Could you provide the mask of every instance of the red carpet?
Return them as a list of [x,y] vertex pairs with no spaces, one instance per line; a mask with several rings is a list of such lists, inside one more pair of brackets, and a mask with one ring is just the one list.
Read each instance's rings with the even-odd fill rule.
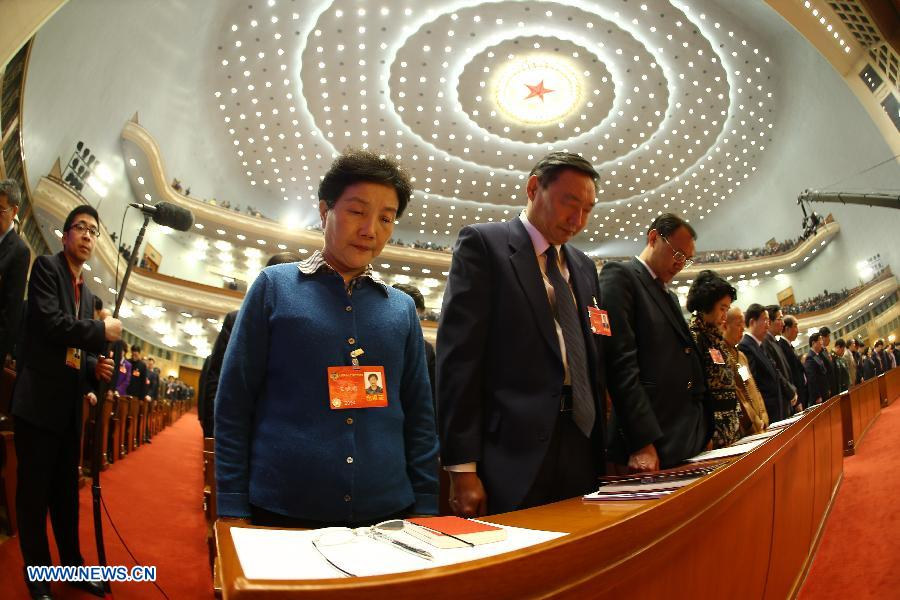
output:
[[[211,577],[205,540],[205,523],[202,508],[202,435],[196,412],[187,414],[153,438],[152,444],[146,444],[102,473],[101,482],[105,503],[120,533],[141,564],[157,566],[157,582],[171,599],[209,599],[213,598]],[[17,538],[11,538],[0,546],[0,598],[7,600],[29,599],[22,577],[22,560]],[[81,488],[80,523],[81,547],[86,564],[96,564],[90,486]],[[112,589],[114,599],[160,599],[163,595],[150,583],[114,583]],[[108,564],[132,567],[133,563],[109,523],[104,516],[104,536]],[[56,599],[86,599],[94,597],[61,583],[54,583],[51,588]],[[51,549],[56,560],[55,547],[51,537]]]
[[900,598],[900,571],[897,567],[900,560],[900,517],[895,504],[900,495],[900,455],[897,442],[900,437],[900,399],[882,411],[863,439],[857,454],[844,460],[843,482],[828,520],[822,541],[807,579],[799,595],[802,600],[820,600],[853,598],[854,600]]

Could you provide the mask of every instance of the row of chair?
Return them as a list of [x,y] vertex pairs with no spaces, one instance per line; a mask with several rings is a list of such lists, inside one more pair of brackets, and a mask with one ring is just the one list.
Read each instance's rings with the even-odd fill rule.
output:
[[[125,458],[191,409],[190,400],[147,400],[134,397],[109,394],[105,400],[92,407],[85,398],[83,405],[81,426],[82,432],[79,466],[82,486],[91,472],[95,421],[100,418],[102,445],[100,470],[104,470],[117,461]],[[10,413],[10,401],[16,375],[11,369],[4,369],[0,383],[0,507],[5,508],[6,518],[5,528],[11,536],[17,532],[15,502],[16,476],[17,462],[15,453],[13,423]]]

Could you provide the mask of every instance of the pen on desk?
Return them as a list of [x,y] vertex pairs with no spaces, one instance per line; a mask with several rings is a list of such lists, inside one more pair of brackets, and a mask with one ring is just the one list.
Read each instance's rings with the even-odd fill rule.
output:
[[374,539],[381,540],[396,546],[401,549],[409,553],[429,561],[434,560],[434,556],[429,552],[427,551],[401,541],[395,539],[377,530],[373,530],[369,533]]

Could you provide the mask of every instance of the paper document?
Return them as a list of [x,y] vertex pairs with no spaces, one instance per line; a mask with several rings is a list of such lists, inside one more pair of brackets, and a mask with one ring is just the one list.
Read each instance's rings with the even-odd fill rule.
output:
[[805,415],[804,413],[800,413],[792,417],[774,423],[770,423],[769,429],[777,429],[785,427],[803,418]]
[[676,490],[663,490],[640,493],[599,493],[597,492],[583,496],[583,500],[594,501],[609,501],[642,500],[654,500],[663,498],[673,493]]
[[766,438],[735,446],[731,446],[703,452],[691,458],[687,459],[687,462],[697,462],[741,455],[751,451],[766,441]]
[[390,536],[405,543],[427,551],[433,555],[434,560],[427,560],[398,548],[391,544],[363,535],[353,536],[352,542],[333,545],[318,544],[321,554],[313,545],[312,541],[326,539],[323,533],[329,531],[324,529],[301,531],[291,530],[258,529],[234,527],[230,530],[244,574],[249,579],[305,580],[310,579],[340,578],[347,576],[327,561],[356,576],[366,576],[405,572],[449,565],[502,554],[562,537],[566,533],[502,526],[507,532],[507,539],[498,542],[462,548],[442,549],[433,547],[404,532],[389,532]]
[[778,428],[774,429],[768,429],[760,433],[744,437],[738,440],[731,445],[736,446],[741,445],[759,440],[764,440],[774,436],[781,432],[781,429]]

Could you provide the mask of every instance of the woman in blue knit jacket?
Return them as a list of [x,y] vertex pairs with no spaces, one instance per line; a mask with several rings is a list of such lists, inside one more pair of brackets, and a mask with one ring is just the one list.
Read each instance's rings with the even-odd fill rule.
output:
[[[414,304],[410,297],[377,279],[371,265],[391,236],[395,220],[404,212],[412,191],[408,176],[394,162],[363,151],[349,151],[336,159],[318,189],[325,247],[304,261],[265,268],[247,292],[225,355],[215,407],[217,503],[219,516],[253,520],[255,524],[281,526],[363,525],[410,513],[435,515],[438,505],[437,458],[438,448],[423,339]],[[384,394],[366,395],[363,373],[380,372]]]

